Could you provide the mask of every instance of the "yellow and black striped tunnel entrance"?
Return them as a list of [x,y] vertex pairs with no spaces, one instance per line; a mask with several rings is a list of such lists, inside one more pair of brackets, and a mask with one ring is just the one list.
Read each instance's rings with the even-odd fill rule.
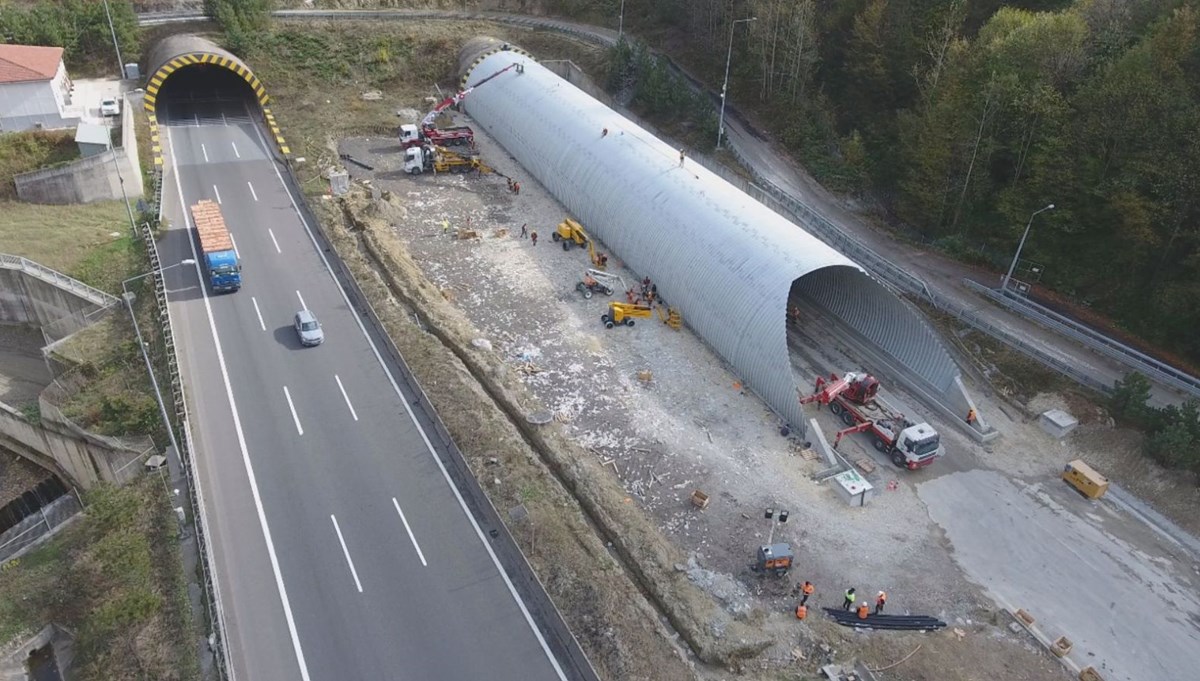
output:
[[151,74],[145,90],[144,105],[148,113],[154,114],[158,95],[166,80],[174,73],[189,66],[205,64],[217,66],[231,71],[246,82],[262,106],[266,108],[269,98],[262,83],[240,59],[204,38],[190,35],[177,35],[164,38],[151,50],[147,73]]
[[[165,84],[174,75],[193,66],[221,68],[235,75],[246,84],[262,108],[265,119],[280,149],[285,155],[291,153],[267,104],[270,99],[263,84],[247,65],[237,57],[202,37],[191,35],[175,35],[167,37],[155,44],[149,54],[146,73],[150,75],[145,88],[144,107],[153,125],[157,123],[156,109]],[[160,155],[158,145],[155,141],[156,163]]]

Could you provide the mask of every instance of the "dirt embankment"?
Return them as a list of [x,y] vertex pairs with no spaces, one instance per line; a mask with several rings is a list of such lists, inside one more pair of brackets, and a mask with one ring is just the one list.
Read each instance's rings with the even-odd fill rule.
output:
[[[318,205],[329,237],[382,318],[390,336],[412,368],[497,508],[508,509],[524,503],[531,521],[510,523],[510,530],[602,674],[611,678],[683,679],[696,674],[672,640],[675,635],[658,624],[660,612],[696,657],[707,664],[736,667],[768,647],[772,641],[744,622],[733,619],[675,567],[686,563],[685,555],[665,541],[620,485],[556,424],[533,426],[524,417],[541,409],[495,352],[471,344],[478,335],[463,315],[425,277],[390,230],[389,220],[403,219],[403,211],[385,200],[373,204],[363,198],[354,197]],[[653,609],[641,595],[649,595]]]

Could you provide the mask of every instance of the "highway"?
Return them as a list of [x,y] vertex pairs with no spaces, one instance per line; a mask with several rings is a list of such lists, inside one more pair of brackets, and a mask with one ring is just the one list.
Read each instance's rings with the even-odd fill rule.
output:
[[[203,493],[235,679],[246,681],[354,681],[459,679],[528,680],[566,678],[436,455],[389,369],[328,266],[267,151],[266,142],[241,100],[160,101],[159,117],[166,156],[162,211],[170,226],[159,246],[164,266],[197,257],[197,267],[174,267],[165,273],[198,462],[196,474]],[[200,264],[185,208],[203,198],[219,202],[243,266],[244,287],[235,294],[212,296],[201,283]],[[291,325],[293,314],[304,306],[316,312],[324,327],[325,344],[303,349]]]

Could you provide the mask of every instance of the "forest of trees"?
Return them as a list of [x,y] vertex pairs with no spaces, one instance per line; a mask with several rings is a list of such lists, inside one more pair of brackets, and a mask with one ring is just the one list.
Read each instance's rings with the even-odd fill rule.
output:
[[1041,283],[1113,318],[1121,327],[1200,364],[1200,221],[1200,2],[1195,0],[626,0],[626,23],[643,31],[666,30],[666,41],[684,44],[685,59],[719,85],[732,19],[755,16],[758,21],[736,27],[731,100],[771,129],[804,165],[829,186],[871,199],[892,223],[945,250],[1006,264],[1032,211],[1054,202],[1057,209],[1040,214],[1023,255],[1045,267]]
[[75,76],[119,72],[113,48],[112,31],[116,32],[124,62],[136,62],[141,54],[140,34],[134,9],[129,0],[110,0],[109,5],[112,21],[111,31],[103,3],[95,0],[42,0],[38,2],[17,4],[0,0],[0,42],[63,47],[68,70]]

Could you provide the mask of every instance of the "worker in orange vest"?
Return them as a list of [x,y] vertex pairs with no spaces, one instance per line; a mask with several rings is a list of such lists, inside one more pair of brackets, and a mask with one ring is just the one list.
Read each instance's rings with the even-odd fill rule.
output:
[[806,580],[803,584],[801,589],[802,593],[802,599],[800,603],[801,606],[805,605],[807,601],[814,591],[814,587],[810,582]]
[[974,408],[970,408],[967,414],[966,419],[966,423],[969,425],[973,425],[977,419],[976,412]]
[[864,620],[868,618],[870,611],[869,607],[864,600],[859,606],[857,612],[858,618]]
[[881,590],[878,593],[875,604],[874,614],[878,615],[882,613],[885,604],[887,599],[887,596],[886,592]]
[[807,615],[807,607],[802,603],[797,606],[795,611],[795,615],[798,620],[804,620]]

